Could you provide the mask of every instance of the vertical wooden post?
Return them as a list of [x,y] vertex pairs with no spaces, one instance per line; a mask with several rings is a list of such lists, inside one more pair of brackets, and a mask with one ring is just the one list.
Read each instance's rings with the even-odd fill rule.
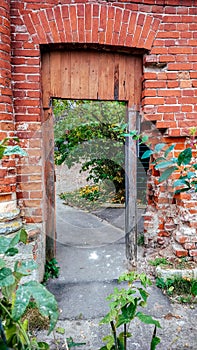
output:
[[[136,266],[137,262],[137,211],[136,207],[137,197],[137,181],[136,177],[137,171],[137,165],[136,144],[135,140],[133,140],[131,136],[126,137],[125,152],[125,177],[126,181],[125,185],[126,191],[125,200],[125,228],[126,250],[126,256],[131,266]],[[130,107],[128,105],[128,132],[133,131],[131,130],[136,130],[136,118],[137,112],[134,105]]]
[[46,240],[46,259],[51,260],[55,256],[56,250],[56,233],[55,210],[55,182],[54,159],[54,150],[53,127],[53,121],[52,108],[44,109],[43,137],[44,149],[44,161],[45,195],[45,218]]

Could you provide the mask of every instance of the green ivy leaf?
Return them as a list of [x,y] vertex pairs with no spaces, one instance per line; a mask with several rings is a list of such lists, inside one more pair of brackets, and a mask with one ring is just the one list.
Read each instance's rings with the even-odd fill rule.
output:
[[173,165],[174,165],[174,160],[169,160],[171,161],[166,161],[158,163],[157,164],[155,167],[155,169],[161,169],[169,167]]
[[153,316],[147,315],[141,312],[137,312],[136,315],[143,323],[148,324],[152,324],[159,328],[161,328],[161,326],[159,322],[159,321],[156,320],[151,317]]
[[141,158],[141,159],[145,159],[148,158],[153,154],[155,153],[151,150],[148,150],[144,152]]
[[15,281],[15,279],[12,273],[12,270],[10,268],[4,267],[0,269],[0,287],[5,287],[13,285]]
[[176,180],[173,184],[173,187],[178,187],[184,185],[186,185],[187,181],[184,179],[180,179]]
[[176,166],[172,166],[174,167],[167,168],[162,174],[159,179],[159,183],[160,182],[167,180],[171,175],[174,171],[178,169]]
[[3,155],[5,156],[14,155],[27,156],[27,152],[24,151],[20,146],[16,145],[17,146],[6,146],[6,150],[5,150]]
[[172,145],[168,147],[165,151],[164,156],[167,157],[170,152],[174,149],[175,145]]
[[179,154],[177,163],[178,163],[179,166],[183,164],[186,165],[190,163],[192,156],[192,150],[191,148],[187,148]]
[[156,145],[154,149],[155,152],[158,153],[167,145],[164,143],[160,143]]

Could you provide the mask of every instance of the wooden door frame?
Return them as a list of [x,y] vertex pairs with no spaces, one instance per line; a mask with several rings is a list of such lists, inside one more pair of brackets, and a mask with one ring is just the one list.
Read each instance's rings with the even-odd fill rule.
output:
[[[48,189],[48,183],[53,184],[55,183],[54,172],[54,159],[53,159],[51,143],[54,145],[53,132],[53,117],[51,107],[51,102],[52,98],[74,99],[104,100],[114,100],[127,102],[128,112],[129,130],[136,130],[136,122],[137,114],[139,110],[141,93],[141,76],[131,76],[131,82],[128,78],[128,89],[124,85],[125,95],[122,99],[119,98],[119,94],[117,90],[119,82],[117,80],[116,65],[114,71],[114,85],[113,89],[114,93],[114,98],[102,98],[102,88],[101,91],[101,96],[91,96],[87,99],[87,95],[83,96],[71,96],[70,94],[61,96],[61,91],[58,91],[58,87],[51,87],[51,80],[50,52],[49,52],[42,56],[42,85],[43,117],[43,139],[45,144],[45,163],[46,165],[44,170],[45,188],[46,199],[45,201],[46,223],[46,255],[48,259],[55,256],[56,242],[55,217],[55,185],[52,189]],[[128,180],[126,184],[128,190],[125,209],[127,220],[125,220],[126,254],[127,258],[132,264],[136,264],[137,260],[137,230],[136,207],[137,192],[136,189],[136,145],[130,136],[127,140],[126,162],[125,167],[126,177]],[[140,60],[136,58],[137,67],[142,66],[141,57]],[[105,84],[104,76],[99,82]],[[125,64],[125,72],[127,68],[127,64]],[[131,166],[134,171],[130,172]],[[123,54],[118,54],[121,58]],[[125,84],[124,80],[121,84]]]

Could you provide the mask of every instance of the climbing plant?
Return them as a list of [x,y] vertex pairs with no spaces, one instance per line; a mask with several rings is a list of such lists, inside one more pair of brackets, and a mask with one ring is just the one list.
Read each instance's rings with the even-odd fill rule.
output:
[[197,133],[197,128],[195,127],[190,129],[190,136],[186,145],[185,149],[179,153],[177,157],[173,156],[175,145],[170,145],[169,147],[164,143],[160,143],[155,146],[153,150],[150,149],[143,154],[142,158],[153,156],[154,160],[152,163],[155,167],[155,169],[160,171],[161,173],[159,178],[159,182],[161,182],[169,179],[172,174],[176,174],[176,178],[173,182],[173,186],[176,194],[183,192],[192,191],[197,192],[197,141],[196,137]]

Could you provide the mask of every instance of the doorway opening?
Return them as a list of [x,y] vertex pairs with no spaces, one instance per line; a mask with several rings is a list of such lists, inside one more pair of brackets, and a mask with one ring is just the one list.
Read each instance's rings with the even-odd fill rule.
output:
[[110,101],[76,100],[65,100],[53,99],[55,157],[56,169],[56,193],[63,201],[67,205],[88,211],[124,230],[125,192],[125,136],[127,125],[126,121],[127,107],[126,102]]
[[[125,231],[125,195],[127,190],[124,185],[128,183],[124,177],[129,175],[125,173],[125,152],[126,134],[128,129],[127,116],[127,106],[126,102],[112,101],[73,100],[53,99],[54,131],[54,141],[55,147],[54,151],[56,168],[56,196],[62,200],[65,205],[85,210],[110,223],[121,230]],[[137,165],[137,193],[139,234],[142,241],[143,221],[142,216],[146,199],[146,164],[141,163],[140,158],[145,146],[140,144],[138,152],[139,158]],[[71,241],[63,239],[67,244],[71,243],[74,239],[73,235]],[[114,240],[112,236],[112,242],[116,240],[117,236],[115,234]],[[57,204],[57,216],[59,208]],[[100,244],[104,244],[102,238]],[[58,227],[58,217],[57,219],[57,229]],[[86,241],[87,246],[90,243]],[[84,239],[81,237],[82,243]],[[85,237],[85,241],[89,238]]]

